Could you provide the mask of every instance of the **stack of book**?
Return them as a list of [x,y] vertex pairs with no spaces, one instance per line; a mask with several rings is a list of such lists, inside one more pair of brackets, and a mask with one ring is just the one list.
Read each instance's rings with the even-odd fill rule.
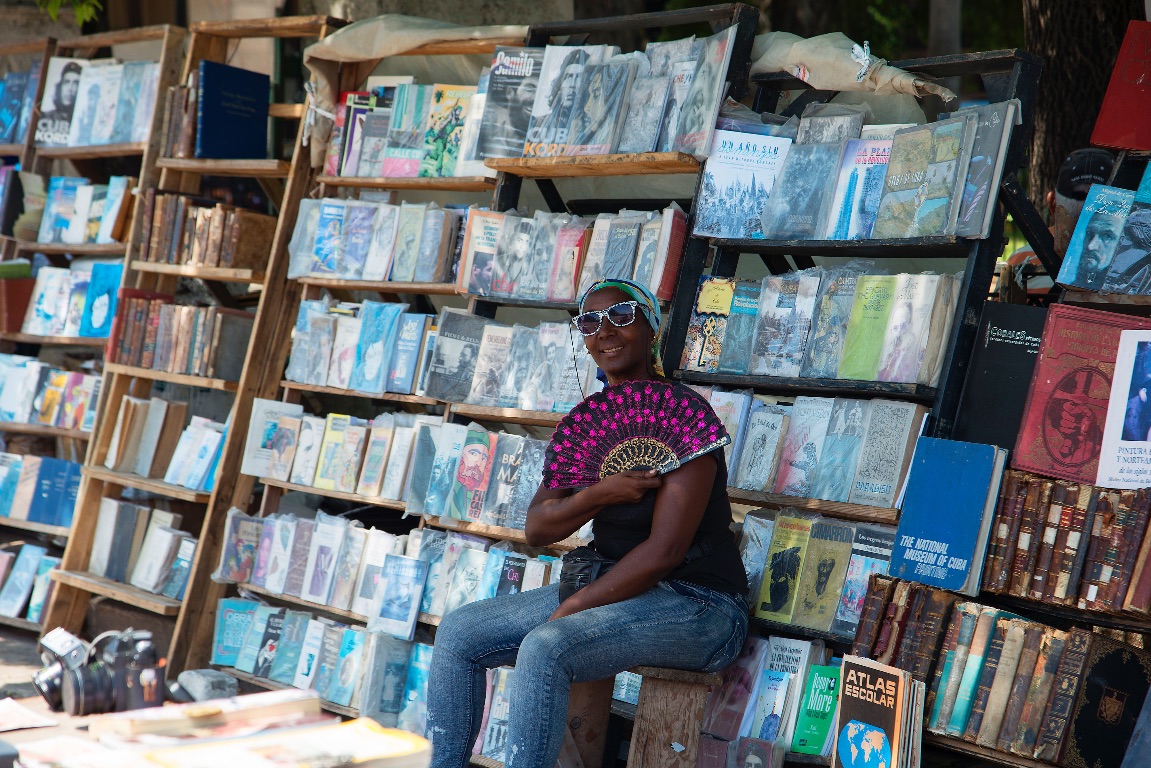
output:
[[73,245],[96,244],[108,244],[121,241],[127,236],[134,199],[133,189],[136,179],[124,176],[112,176],[107,184],[92,184],[84,177],[51,177],[46,190],[45,204],[37,235],[37,242],[45,244],[63,243]]
[[166,90],[164,106],[164,121],[161,131],[161,157],[176,158],[221,159],[264,159],[267,155],[268,109],[271,93],[270,79],[267,75],[202,59],[183,85],[171,86]]
[[733,278],[702,277],[685,340],[680,366],[684,370],[726,374],[854,380],[933,385],[938,384],[958,298],[959,277],[933,274],[867,274],[849,268],[826,270],[816,268],[799,272],[766,276],[761,283]]
[[929,731],[997,750],[1061,765],[1073,753],[1090,765],[1119,765],[1151,682],[1151,660],[1146,652],[1084,629],[1059,630],[983,604],[967,601],[943,590],[882,576],[872,576],[853,652],[895,665],[929,687],[922,718]]
[[28,71],[9,71],[3,78],[3,84],[0,93],[3,97],[3,102],[0,106],[0,144],[22,144],[25,140],[30,123],[34,106],[36,86],[39,81],[40,69],[40,62],[36,60]]
[[744,520],[740,549],[753,599],[753,612],[756,617],[780,624],[788,624],[841,638],[854,638],[870,573],[888,574],[895,537],[894,527],[875,524],[851,523],[785,508],[777,513],[757,511]]
[[433,203],[403,203],[398,205],[382,202],[325,198],[302,205],[293,239],[292,251],[305,253],[309,257],[306,267],[292,273],[349,280],[435,283],[446,282],[454,267],[460,213],[454,208],[442,208]]
[[119,293],[119,306],[110,336],[109,347],[111,362],[158,371],[234,381],[238,380],[242,371],[254,319],[253,315],[245,311],[216,306],[202,307],[175,304],[174,296],[122,288]]
[[620,56],[618,47],[606,45],[550,46],[543,48],[496,48],[486,83],[480,82],[484,101],[475,148],[476,159],[680,151],[705,158],[711,146],[712,130],[722,102],[736,26],[706,38],[647,43],[646,52]]
[[44,547],[31,544],[23,544],[18,553],[0,550],[0,617],[19,618],[22,613],[27,620],[38,623],[44,606],[50,597],[53,583],[49,573],[60,565],[60,558],[48,555]]
[[70,268],[41,266],[36,273],[35,283],[30,294],[21,332],[28,335],[94,338],[107,338],[111,332],[116,312],[123,270],[122,264],[95,263],[90,265],[76,260]]
[[144,221],[139,260],[152,262],[196,266],[262,270],[266,265],[276,224],[276,217],[206,199],[160,192],[151,187],[144,196]]
[[1108,293],[1151,295],[1151,242],[1146,233],[1151,220],[1151,167],[1144,171],[1138,190],[1134,191],[1098,184],[1092,185],[1078,220],[1057,278],[1058,283],[1071,287]]
[[80,480],[80,464],[51,457],[0,453],[0,515],[9,519],[62,527],[71,526]]
[[325,617],[317,618],[305,611],[277,608],[246,599],[225,598],[218,604],[211,663],[304,690],[314,690],[321,698],[344,707],[350,707],[388,727],[401,727],[413,733],[423,734],[416,721],[422,723],[426,709],[426,686],[432,646],[400,639],[389,634],[346,625]]
[[150,131],[159,74],[157,62],[133,61],[120,64],[114,59],[89,60],[80,58],[52,57],[49,61],[35,135],[36,146],[63,146],[78,147],[146,141]]
[[535,215],[470,209],[456,284],[458,292],[499,298],[572,303],[595,281],[602,278],[632,280],[649,287],[659,300],[670,300],[675,289],[686,230],[686,215],[675,203],[660,213],[622,210],[617,214],[603,213],[592,220],[536,210]]
[[198,541],[180,528],[184,515],[171,510],[172,502],[165,500],[151,500],[144,504],[104,497],[100,504],[87,571],[101,577],[128,584],[149,592],[178,600],[182,599]]
[[214,486],[216,470],[224,440],[225,425],[200,416],[193,416],[188,421],[188,404],[155,397],[147,399],[124,395],[117,411],[117,419],[103,463],[111,471],[133,474],[145,478],[162,478],[164,482],[197,491],[210,491]]
[[94,424],[96,409],[102,378],[99,374],[85,374],[80,372],[59,370],[38,359],[17,355],[0,354],[0,377],[4,381],[0,386],[0,422],[16,424],[37,424],[70,430],[91,431]]
[[942,236],[987,238],[994,209],[993,201],[1001,177],[1012,126],[1020,121],[1019,104],[1014,100],[962,110],[926,125],[898,124],[864,126],[865,110],[848,106],[810,104],[798,126],[766,124],[754,114],[720,118],[701,183],[694,233],[699,236],[732,239],[807,240],[855,240]]
[[927,412],[923,405],[883,399],[864,400],[843,398],[796,397],[793,404],[779,404],[774,397],[753,395],[750,391],[728,391],[721,388],[693,386],[710,404],[733,440],[724,448],[729,469],[729,485],[740,489],[890,508],[896,506],[895,501],[907,473],[915,443]]

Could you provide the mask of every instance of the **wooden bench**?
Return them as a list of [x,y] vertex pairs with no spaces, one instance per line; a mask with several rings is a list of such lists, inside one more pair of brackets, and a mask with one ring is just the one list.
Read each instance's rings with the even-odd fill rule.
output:
[[[721,683],[720,675],[664,668],[641,666],[629,670],[643,677],[636,711],[628,757],[628,768],[696,768],[703,714],[710,688]],[[614,680],[610,679],[572,684],[567,719],[568,731],[564,749],[557,763],[557,768],[602,768]],[[502,768],[502,763],[486,758],[472,757],[471,764],[485,768]]]

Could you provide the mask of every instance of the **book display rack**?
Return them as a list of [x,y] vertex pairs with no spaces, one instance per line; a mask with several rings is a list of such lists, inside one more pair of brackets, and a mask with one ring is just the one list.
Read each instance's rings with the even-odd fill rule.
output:
[[[192,488],[136,473],[109,468],[105,463],[115,448],[117,426],[128,396],[148,399],[156,385],[184,385],[195,390],[218,390],[231,398],[228,423],[247,423],[252,397],[274,394],[279,382],[265,381],[263,359],[269,346],[257,342],[259,329],[267,328],[284,296],[286,266],[277,264],[275,244],[262,267],[247,270],[156,263],[141,258],[148,250],[153,210],[145,211],[145,200],[154,197],[156,189],[191,195],[199,193],[201,176],[254,176],[264,183],[289,234],[295,214],[294,203],[311,173],[300,149],[302,124],[296,132],[295,151],[289,160],[245,161],[197,159],[175,163],[159,156],[169,117],[162,98],[168,87],[184,81],[204,61],[225,61],[237,40],[247,37],[322,37],[345,22],[324,17],[301,17],[235,22],[205,22],[193,26],[183,60],[183,30],[172,45],[149,142],[145,148],[139,199],[128,244],[125,284],[143,296],[172,295],[179,279],[195,279],[207,284],[218,301],[235,303],[219,283],[234,282],[261,286],[244,364],[237,375],[214,377],[114,362],[108,363],[96,431],[85,464],[76,521],[60,571],[55,574],[57,585],[47,616],[47,625],[80,630],[89,601],[98,594],[164,616],[176,617],[176,627],[167,658],[175,660],[184,654],[199,619],[200,597],[211,592],[206,572],[191,571],[185,593],[197,597],[187,600],[153,593],[89,571],[102,500],[119,499],[124,489],[186,504],[183,525],[187,536],[196,538],[196,556],[214,557],[220,525],[213,525],[237,493],[251,494],[233,468],[238,467],[237,445],[242,445],[244,431],[226,428],[215,450],[219,473],[210,481]],[[300,122],[300,104],[270,106],[269,114]],[[178,433],[184,423],[171,427]]]

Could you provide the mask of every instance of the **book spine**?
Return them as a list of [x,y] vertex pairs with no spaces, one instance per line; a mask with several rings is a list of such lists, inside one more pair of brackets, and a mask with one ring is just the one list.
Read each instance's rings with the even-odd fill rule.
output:
[[906,615],[911,589],[911,583],[900,581],[895,586],[891,600],[886,607],[883,624],[880,628],[873,653],[875,659],[883,664],[890,664],[899,646],[903,629],[906,624]]
[[1025,501],[1011,567],[1009,594],[1022,597],[1026,596],[1037,553],[1036,536],[1042,517],[1048,506],[1053,488],[1053,481],[1044,479],[1035,479],[1029,485],[1028,495]]
[[945,631],[945,622],[958,598],[953,594],[940,589],[931,588],[929,592],[924,618],[919,625],[912,664],[910,671],[913,678],[921,682],[928,683],[932,668],[939,656],[941,642]]
[[1130,585],[1124,597],[1122,606],[1123,610],[1147,614],[1151,605],[1151,537],[1145,529],[1137,555]]
[[1085,577],[1081,586],[1079,607],[1083,609],[1097,609],[1102,607],[1102,600],[1113,574],[1116,544],[1114,540],[1122,523],[1125,512],[1124,507],[1133,497],[1126,498],[1130,492],[1104,492],[1099,499],[1085,571]]
[[1079,535],[1075,554],[1071,567],[1067,593],[1063,604],[1077,606],[1086,569],[1088,555],[1092,540],[1100,494],[1099,489],[1093,488],[1084,512],[1082,525],[1078,527]]
[[991,530],[991,537],[988,544],[986,561],[983,579],[983,591],[994,591],[996,576],[1001,570],[1007,548],[1011,510],[1020,487],[1021,481],[1024,475],[1021,471],[1008,469],[1004,474],[994,521]]
[[1082,538],[1087,509],[1092,495],[1092,486],[1080,485],[1078,497],[1073,506],[1065,507],[1056,544],[1056,558],[1052,566],[1053,578],[1048,579],[1048,589],[1044,596],[1060,603],[1067,603],[1069,595],[1077,593],[1073,588],[1072,577],[1075,562]]
[[978,621],[978,608],[968,604],[962,611],[963,616],[950,669],[943,692],[943,699],[939,711],[938,719],[933,716],[932,729],[941,732],[947,727],[955,707],[959,689]]
[[1064,510],[1071,506],[1078,499],[1079,489],[1077,483],[1055,482],[1050,503],[1043,521],[1042,531],[1038,539],[1038,553],[1031,577],[1028,597],[1041,600],[1047,587],[1061,522],[1064,515]]
[[658,299],[670,301],[674,293],[684,253],[687,227],[686,216],[677,210],[673,216],[666,260],[663,275],[656,293]]
[[1111,597],[1115,591],[1121,575],[1122,557],[1126,548],[1125,544],[1127,532],[1134,522],[1136,497],[1134,491],[1122,491],[1120,495],[1120,501],[1114,523],[1104,541],[1105,544],[1099,578],[1099,590],[1089,608],[1106,610],[1110,608]]
[[147,320],[147,325],[145,333],[141,358],[140,367],[147,368],[152,368],[155,356],[156,342],[160,316],[163,304],[156,302],[150,309]]
[[1114,581],[1114,588],[1109,591],[1106,601],[1107,608],[1120,609],[1124,604],[1136,565],[1136,558],[1141,547],[1141,541],[1148,524],[1148,513],[1151,508],[1151,498],[1145,489],[1136,489],[1135,500],[1129,520],[1130,524],[1124,527],[1118,557],[1120,569],[1118,579]]
[[940,723],[947,735],[959,737],[963,734],[970,714],[974,697],[989,643],[997,623],[998,611],[988,608],[983,608],[978,616],[968,656],[960,680],[951,717],[946,724]]
[[925,722],[938,722],[939,707],[935,703],[942,704],[942,688],[946,683],[945,676],[949,671],[949,666],[953,660],[963,617],[962,604],[954,604],[947,618],[947,628],[941,644],[938,660],[933,669],[930,683],[928,687],[924,709],[925,715]]
[[911,589],[905,616],[904,626],[897,651],[893,656],[891,666],[910,672],[914,663],[914,651],[917,640],[917,635],[921,622],[926,619],[925,611],[930,588],[915,584]]
[[971,711],[964,729],[963,738],[968,741],[974,742],[981,727],[991,688],[998,666],[1003,647],[1009,620],[1000,618],[996,623],[995,630],[989,643],[975,693],[973,697]]
[[1038,733],[1042,723],[1042,719],[1052,692],[1052,686],[1058,670],[1066,639],[1067,633],[1049,628],[1044,634],[1027,698],[1024,705],[1019,728],[1011,747],[1012,752],[1029,758],[1033,755]]
[[184,93],[184,97],[182,101],[181,119],[176,148],[176,158],[193,158],[196,138],[198,94],[198,71],[193,71],[190,76],[189,84]]
[[873,573],[869,578],[868,590],[864,602],[852,647],[852,655],[870,658],[893,586],[895,579]]
[[1034,672],[1044,631],[1042,626],[1032,624],[1025,631],[1025,636],[1014,680],[1011,686],[1009,697],[997,741],[997,748],[1001,751],[1010,751],[1010,747],[1019,728],[1023,708]]
[[997,670],[990,689],[982,723],[975,741],[977,745],[994,749],[1008,704],[1012,686],[1019,663],[1027,628],[1029,623],[1020,619],[1013,619],[1009,622]]
[[160,157],[171,157],[172,148],[170,139],[171,123],[173,118],[172,109],[174,94],[176,86],[168,86],[165,91],[163,102],[163,114],[160,133],[161,138],[160,153]]
[[1052,693],[1045,712],[1042,725],[1037,735],[1034,755],[1036,759],[1054,763],[1060,760],[1070,723],[1070,719],[1092,642],[1091,632],[1085,629],[1073,628],[1069,632],[1052,687]]
[[141,221],[140,253],[138,258],[143,261],[148,261],[150,257],[150,247],[152,235],[157,195],[155,187],[149,187],[144,194],[144,206]]

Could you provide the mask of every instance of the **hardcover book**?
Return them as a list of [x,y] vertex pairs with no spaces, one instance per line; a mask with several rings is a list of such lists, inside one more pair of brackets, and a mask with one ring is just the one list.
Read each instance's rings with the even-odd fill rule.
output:
[[195,157],[228,159],[265,158],[267,153],[268,108],[271,82],[267,75],[206,60],[200,60],[197,108]]
[[975,116],[965,115],[895,132],[883,193],[873,229],[873,238],[897,238],[939,236],[953,233],[962,199],[962,186],[967,172],[974,133]]
[[1151,321],[1133,316],[1060,305],[1049,308],[1020,431],[1011,462],[1014,468],[1074,482],[1095,484],[1106,416],[1121,332],[1125,330],[1151,330]]
[[1151,687],[1151,659],[1146,652],[1099,635],[1091,637],[1091,647],[1087,654],[1083,675],[1074,703],[1060,763],[1068,768],[1087,768],[1100,765],[1120,765],[1135,730],[1141,706]]
[[722,130],[716,130],[714,136],[711,152],[705,164],[699,192],[693,231],[696,236],[735,239],[762,239],[764,235],[760,214],[772,191],[791,147],[791,139]]
[[1060,284],[1093,291],[1099,291],[1103,286],[1120,240],[1124,224],[1134,202],[1134,192],[1099,184],[1093,184],[1088,193],[1070,240],[1056,280]]

